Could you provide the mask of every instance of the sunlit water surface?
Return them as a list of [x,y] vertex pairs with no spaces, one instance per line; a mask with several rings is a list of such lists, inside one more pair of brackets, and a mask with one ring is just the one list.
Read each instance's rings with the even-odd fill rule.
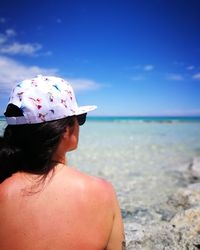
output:
[[[170,122],[166,121],[162,122],[156,121],[146,121],[126,119],[105,119],[101,120],[95,119],[89,119],[84,126],[80,127],[79,146],[77,150],[69,153],[67,157],[69,165],[77,168],[86,173],[106,179],[112,183],[116,190],[119,199],[120,205],[123,211],[134,211],[138,208],[144,212],[143,216],[145,217],[145,211],[149,211],[159,204],[164,204],[172,193],[176,191],[181,184],[180,179],[176,173],[181,165],[189,164],[195,156],[200,155],[200,122],[184,122],[176,121]],[[0,126],[1,134],[6,122],[0,121]],[[126,218],[126,213],[124,213],[124,219],[131,220],[131,217]]]

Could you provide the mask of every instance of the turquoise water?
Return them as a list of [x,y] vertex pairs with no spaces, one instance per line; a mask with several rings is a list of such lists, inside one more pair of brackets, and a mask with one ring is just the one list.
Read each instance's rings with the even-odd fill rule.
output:
[[158,119],[147,122],[140,119],[108,118],[91,118],[80,130],[80,139],[78,151],[69,153],[69,163],[90,174],[104,178],[111,182],[115,187],[120,203],[121,208],[124,212],[125,216],[125,221],[132,222],[138,221],[147,224],[160,218],[155,215],[155,211],[158,207],[165,208],[169,196],[173,194],[177,189],[183,185],[182,176],[179,170],[188,166],[192,159],[200,155],[200,121],[195,119],[170,120],[167,118],[163,120]]
[[[119,199],[120,205],[123,211],[134,211],[138,208],[142,208],[142,211],[150,211],[159,204],[165,204],[169,196],[175,192],[182,184],[178,170],[183,166],[188,165],[194,157],[200,156],[200,117],[181,118],[159,117],[154,118],[150,117],[146,118],[116,117],[89,117],[85,125],[80,128],[79,146],[77,150],[69,153],[67,157],[69,165],[73,166],[83,171],[92,175],[104,178],[111,182],[115,188]],[[1,118],[0,125],[0,132],[2,132],[5,122]],[[147,216],[143,213],[143,217]]]
[[135,121],[152,122],[200,122],[200,117],[194,116],[186,117],[182,116],[184,117],[173,116],[173,117],[168,116],[164,116],[150,117],[152,116],[146,117],[140,116],[136,117],[128,116],[123,117],[121,116],[94,116],[92,117],[88,117],[88,120],[91,121],[107,121],[114,122],[119,121],[117,122],[124,121]]
[[[153,117],[149,116],[149,117],[138,116],[138,117],[127,116],[121,117],[123,116],[90,116],[86,119],[89,121],[96,121],[103,122],[107,121],[114,122],[119,121],[117,122],[124,121],[132,121],[155,122],[177,122],[200,122],[200,116],[192,116],[188,117],[172,116],[174,117],[168,116],[161,116]],[[0,121],[5,121],[4,116],[0,116]]]

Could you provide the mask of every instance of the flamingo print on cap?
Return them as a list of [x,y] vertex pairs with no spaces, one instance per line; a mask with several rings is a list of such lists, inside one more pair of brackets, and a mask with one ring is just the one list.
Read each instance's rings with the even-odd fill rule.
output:
[[79,107],[76,100],[72,86],[68,82],[61,78],[52,76],[44,76],[40,75],[36,77],[31,79],[27,79],[18,83],[11,92],[9,102],[8,104],[13,104],[22,110],[24,116],[16,117],[6,117],[7,123],[12,125],[23,124],[32,124],[55,120],[64,118],[70,116],[83,114],[96,109],[96,106],[83,106]]

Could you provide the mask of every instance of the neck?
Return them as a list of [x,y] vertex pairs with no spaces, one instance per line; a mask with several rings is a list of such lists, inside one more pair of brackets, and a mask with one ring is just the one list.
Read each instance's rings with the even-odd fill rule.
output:
[[53,163],[67,165],[67,161],[65,157],[64,158],[62,157],[54,157],[51,162]]

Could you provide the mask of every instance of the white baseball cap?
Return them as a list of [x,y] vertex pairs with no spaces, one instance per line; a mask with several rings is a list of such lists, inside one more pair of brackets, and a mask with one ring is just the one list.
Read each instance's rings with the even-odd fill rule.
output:
[[38,75],[37,77],[30,79],[24,80],[20,82],[15,86],[11,92],[9,102],[8,104],[13,104],[17,106],[22,112],[24,116],[12,117],[6,117],[6,120],[9,125],[33,124],[56,120],[71,116],[83,114],[93,110],[97,108],[96,106],[78,106],[76,100],[73,89],[69,83],[65,80],[61,78],[52,76],[46,76]]

